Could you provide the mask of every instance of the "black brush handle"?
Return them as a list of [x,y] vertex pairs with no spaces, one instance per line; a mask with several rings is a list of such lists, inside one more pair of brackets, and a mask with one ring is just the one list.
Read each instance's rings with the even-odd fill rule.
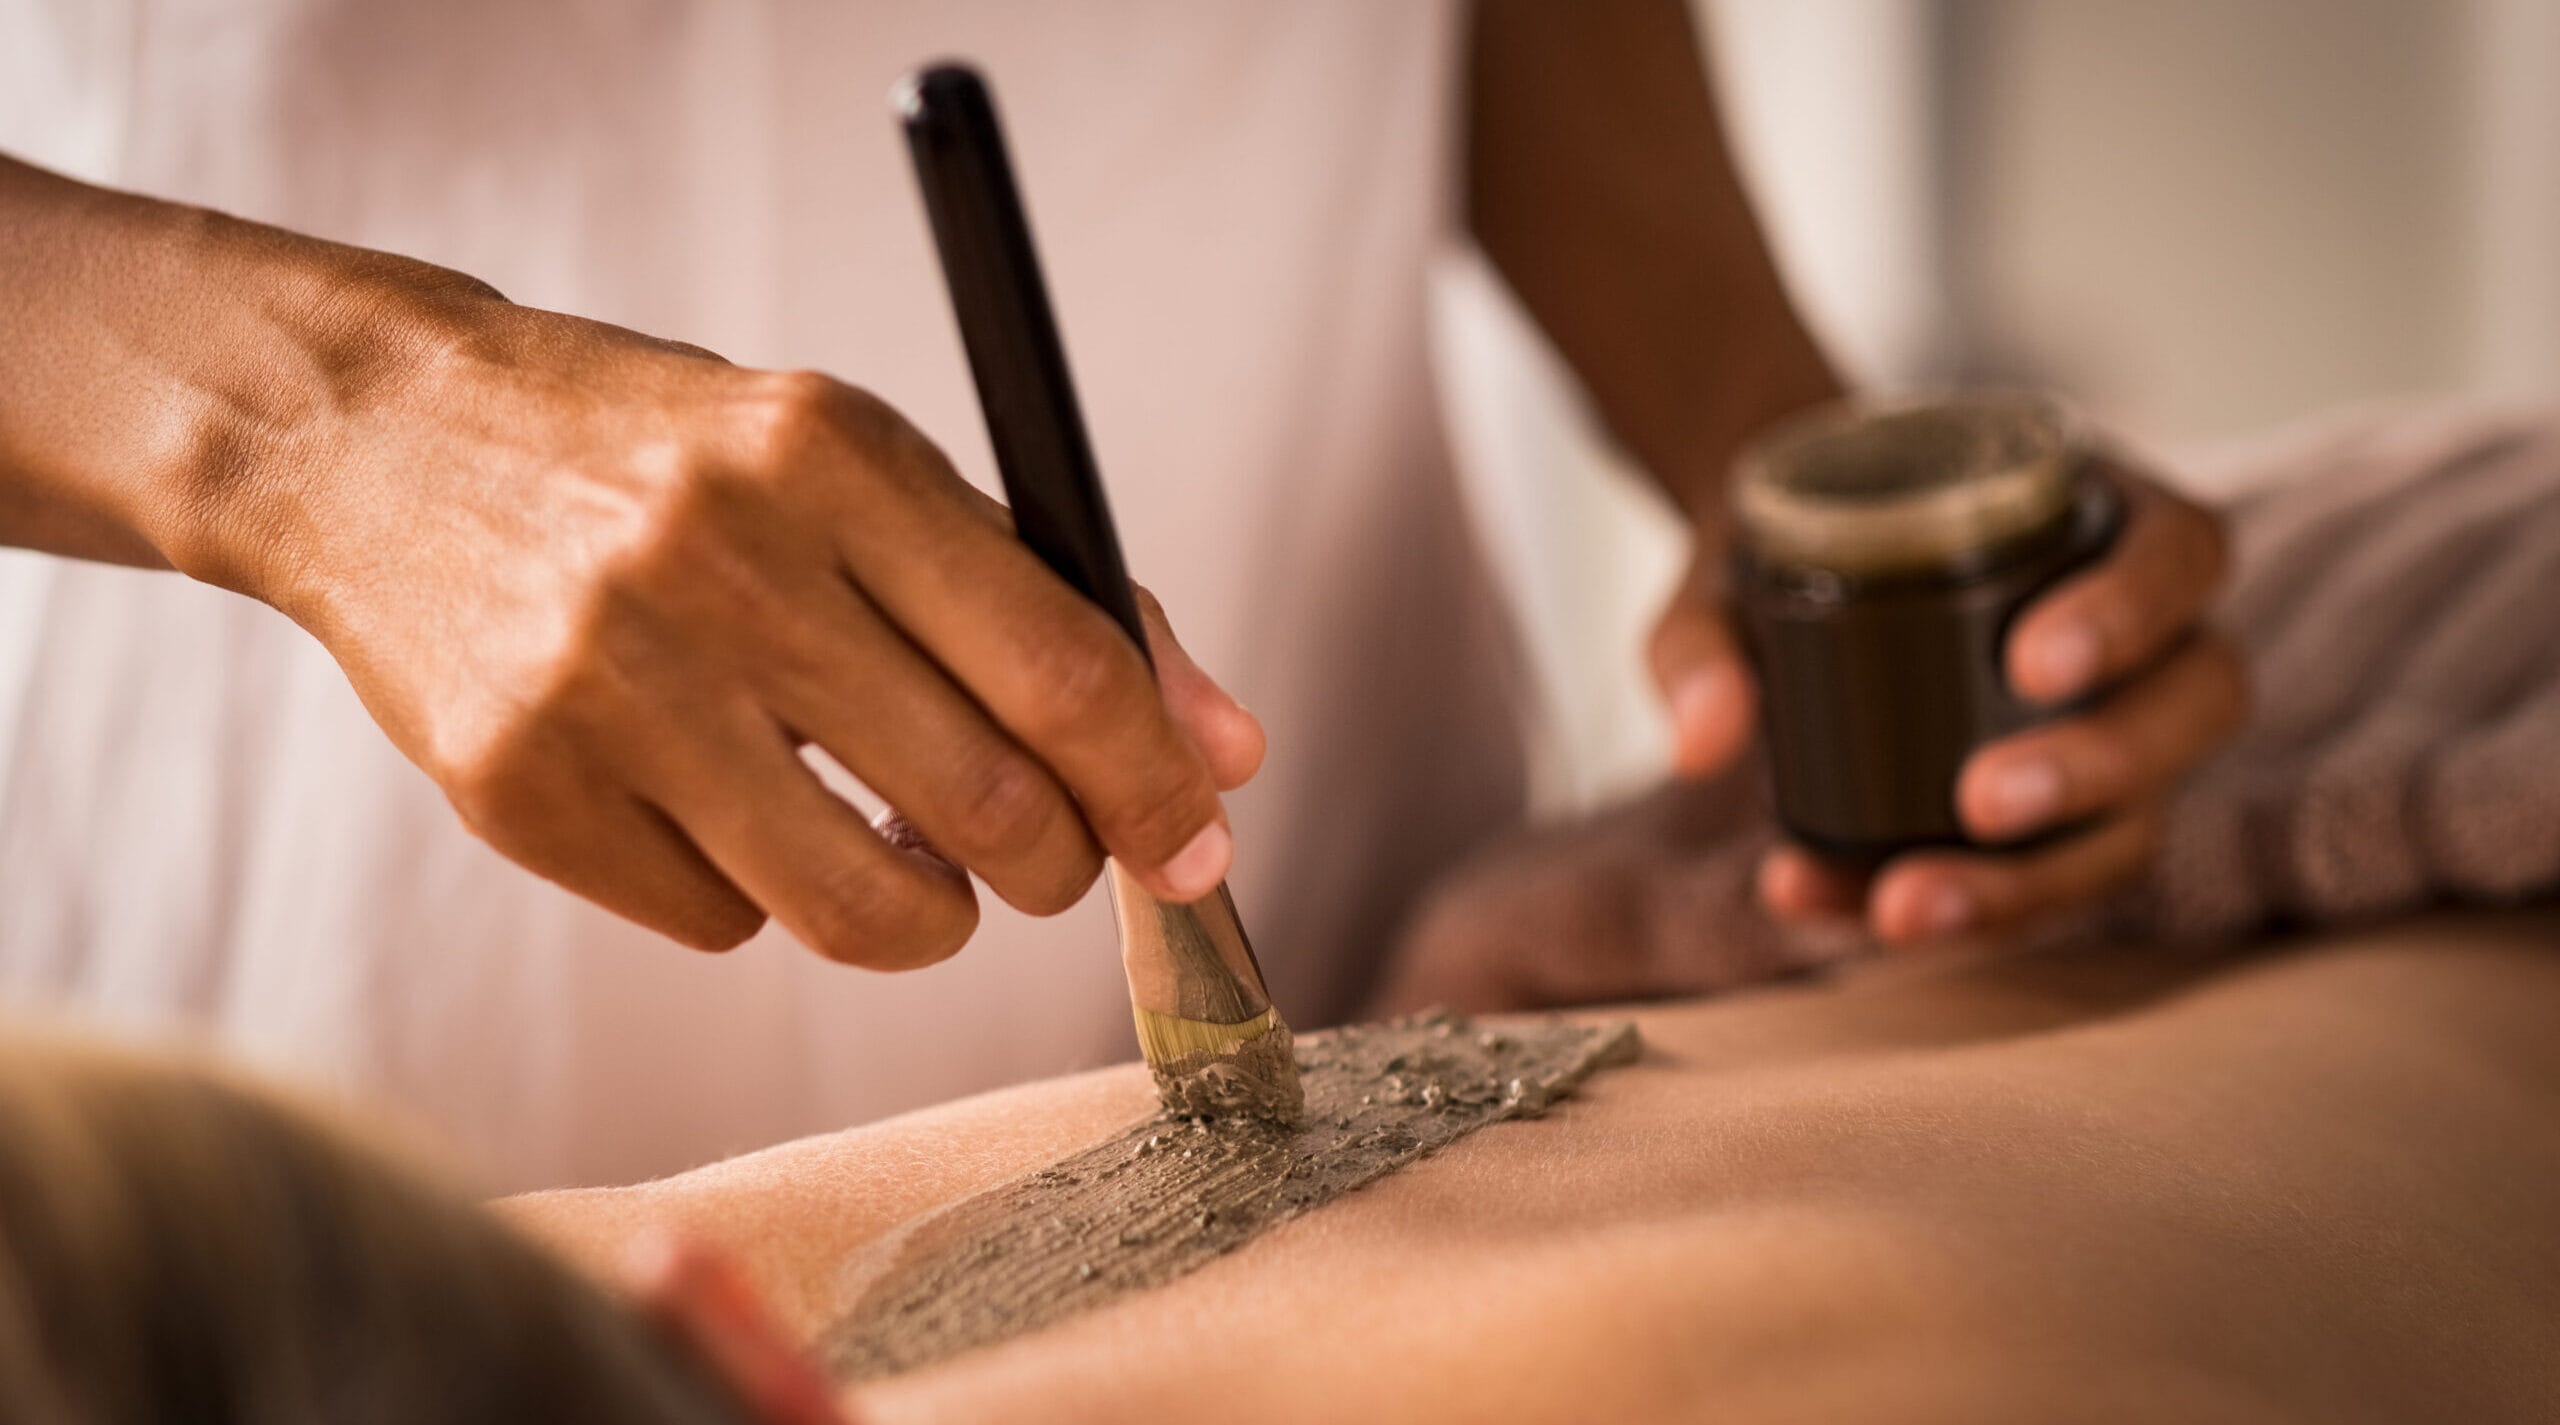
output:
[[1073,384],[990,92],[980,76],[968,66],[942,63],[908,76],[893,91],[1018,536],[1062,579],[1114,618],[1146,658],[1147,641]]

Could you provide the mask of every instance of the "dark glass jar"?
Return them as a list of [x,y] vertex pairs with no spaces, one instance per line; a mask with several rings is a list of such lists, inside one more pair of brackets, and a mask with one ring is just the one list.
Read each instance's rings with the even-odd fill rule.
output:
[[2009,691],[2002,655],[2009,626],[2025,603],[2105,549],[2120,521],[2118,492],[2091,465],[2065,414],[2052,402],[2028,395],[1985,394],[1892,405],[1842,404],[1791,421],[1748,449],[1736,470],[1736,617],[1760,675],[1778,821],[1819,855],[1861,867],[1915,846],[1969,845],[1954,808],[1956,777],[1974,747],[2062,712],[2028,703]]

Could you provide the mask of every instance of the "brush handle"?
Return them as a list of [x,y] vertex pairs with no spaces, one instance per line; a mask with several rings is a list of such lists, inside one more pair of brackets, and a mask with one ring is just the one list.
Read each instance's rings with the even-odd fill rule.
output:
[[1018,536],[1057,575],[1116,620],[1152,667],[1145,635],[990,93],[982,78],[968,66],[944,63],[906,77],[893,91]]

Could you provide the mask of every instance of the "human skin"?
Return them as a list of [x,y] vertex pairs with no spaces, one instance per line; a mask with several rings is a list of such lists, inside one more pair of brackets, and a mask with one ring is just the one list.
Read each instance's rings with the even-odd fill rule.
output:
[[[1748,743],[1756,714],[1756,685],[1725,608],[1731,532],[1724,485],[1737,450],[1768,422],[1840,393],[1840,385],[1786,297],[1721,134],[1687,5],[1676,0],[1482,0],[1471,53],[1469,216],[1479,240],[1585,383],[1597,414],[1691,521],[1694,556],[1652,633],[1646,657],[1671,715],[1676,775],[1705,781],[1731,768]],[[2084,821],[2090,826],[2028,856],[1919,852],[1856,875],[1783,845],[1761,867],[1761,900],[1789,920],[1857,919],[1888,945],[1924,944],[2015,929],[2126,883],[2151,856],[2162,800],[2181,775],[2232,732],[2244,702],[2239,660],[2202,621],[2221,582],[2225,548],[2216,518],[2120,461],[2111,474],[2129,495],[2126,527],[2105,557],[2029,605],[2004,648],[2007,678],[2025,700],[2057,707],[2110,688],[2087,709],[1981,748],[1962,771],[1956,803],[1969,833],[1998,842]]]
[[[522,305],[448,270],[86,186],[0,158],[0,297],[14,340],[0,392],[0,537],[62,553],[172,568],[270,602],[326,644],[391,740],[439,783],[470,828],[521,864],[688,945],[726,949],[772,915],[821,953],[883,969],[925,963],[957,950],[977,918],[964,866],[1012,905],[1053,914],[1082,897],[1109,851],[1157,895],[1187,901],[1215,888],[1232,851],[1218,794],[1249,776],[1262,755],[1260,727],[1180,652],[1151,603],[1163,692],[1124,633],[1020,546],[1001,507],[965,484],[929,440],[879,400],[820,374],[742,370],[698,349]],[[942,856],[882,838],[797,755],[803,743],[821,748],[901,811]]]
[[[1002,511],[961,483],[931,441],[873,396],[819,374],[746,371],[681,343],[515,305],[468,275],[76,183],[0,157],[0,300],[12,336],[0,388],[0,540],[77,556],[172,568],[272,603],[326,644],[394,743],[438,782],[472,830],[523,866],[688,945],[722,949],[773,916],[823,954],[884,969],[939,960],[967,939],[978,911],[964,868],[1017,908],[1052,913],[1079,899],[1112,853],[1162,898],[1188,901],[1217,884],[1233,851],[1218,793],[1252,775],[1262,731],[1155,626],[1163,698],[1126,640],[1012,542]],[[1581,376],[1612,428],[1698,520],[1702,568],[1720,567],[1722,471],[1749,432],[1838,388],[1783,292],[1723,147],[1682,0],[1487,0],[1475,19],[1465,157],[1470,225]],[[2089,808],[2136,801],[2183,762],[2211,711],[2165,695],[2130,729],[2087,718],[2055,731],[2050,762]],[[1691,773],[1728,757],[1749,717],[1748,681],[1711,606],[1684,598],[1659,656]],[[1875,912],[1888,935],[1943,928],[1892,912],[1966,890],[1984,926],[2068,898],[2119,872],[2139,838],[2118,835],[2082,874],[2032,861],[1921,868],[1918,892],[1878,884]],[[2107,667],[2129,666],[2190,624],[2200,594],[2132,539],[2077,595],[2139,634],[2105,645]],[[941,858],[876,834],[796,756],[818,745],[899,808]],[[1778,877],[1772,903],[1804,911],[1863,896],[1863,887]]]
[[[1650,1050],[1538,1120],[1496,1125],[1160,1289],[851,1395],[866,1420],[1352,1419],[1841,1421],[2549,1419],[2560,1406],[2560,1360],[2547,1349],[2560,1304],[2560,1039],[2548,1030],[2560,992],[2560,915],[2545,912],[2420,921],[2214,963],[2133,945],[2066,958],[1881,963],[1841,980],[1634,1011]],[[838,1312],[838,1264],[901,1221],[1064,1156],[1147,1111],[1144,1075],[1125,1068],[1026,1086],[726,1162],[645,1187],[560,1193],[506,1203],[507,1214],[578,1258],[609,1265],[632,1238],[668,1230],[727,1250],[762,1287],[790,1330],[815,1334]]]

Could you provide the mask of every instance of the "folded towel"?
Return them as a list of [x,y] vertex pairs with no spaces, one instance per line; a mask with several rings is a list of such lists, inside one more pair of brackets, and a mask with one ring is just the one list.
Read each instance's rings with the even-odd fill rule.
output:
[[2266,927],[2353,922],[2438,903],[2514,903],[2560,888],[2560,417],[2547,410],[2495,413],[2441,408],[2357,416],[2253,458],[2247,492],[2229,507],[2236,575],[2219,617],[2247,653],[2257,703],[2248,727],[2177,793],[2152,872],[2116,918],[2174,940],[2226,939]]

